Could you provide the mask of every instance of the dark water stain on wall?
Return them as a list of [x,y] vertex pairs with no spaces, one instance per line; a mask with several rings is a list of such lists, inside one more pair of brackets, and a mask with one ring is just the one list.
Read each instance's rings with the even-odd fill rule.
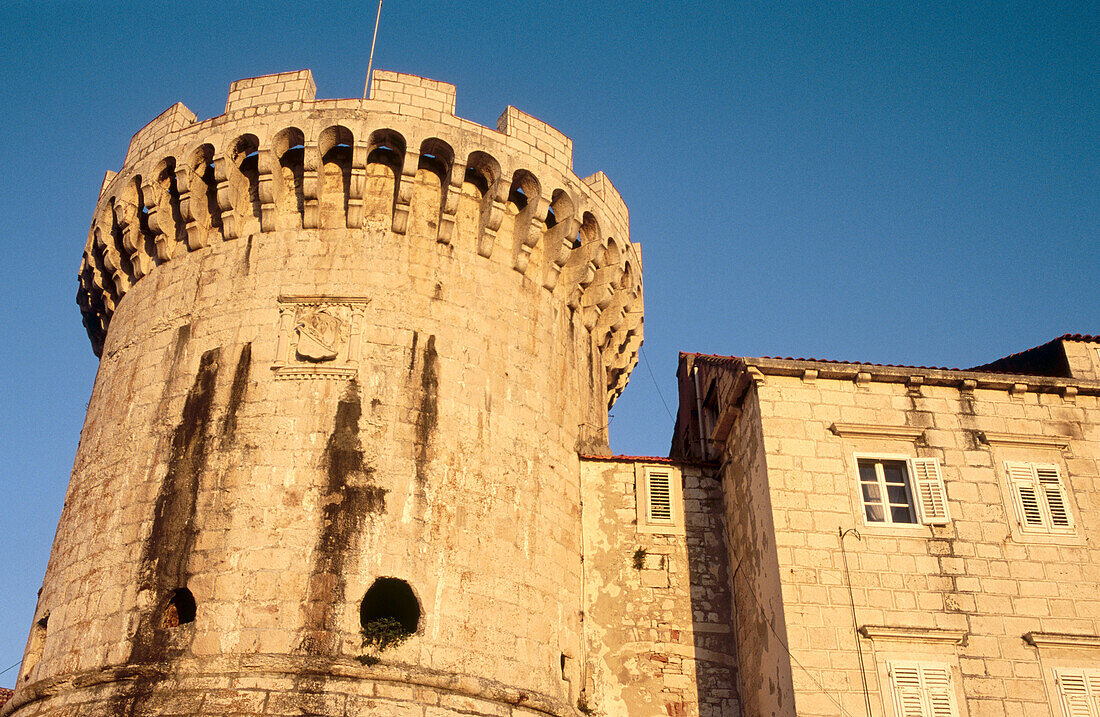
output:
[[326,477],[322,498],[322,524],[314,549],[313,567],[309,578],[308,593],[304,606],[304,634],[301,647],[307,653],[321,655],[333,653],[338,646],[335,634],[339,612],[342,608],[346,584],[345,565],[349,556],[355,553],[360,532],[367,517],[385,512],[385,495],[388,491],[371,483],[374,469],[366,464],[359,435],[359,422],[362,415],[362,406],[358,383],[353,380],[338,403],[333,427],[322,456],[321,467]]
[[223,447],[233,441],[237,426],[237,414],[245,396],[247,390],[251,361],[251,344],[247,343],[242,347],[231,386],[226,412],[222,422],[221,433]]
[[435,336],[430,334],[424,348],[419,390],[420,395],[415,426],[416,430],[416,478],[419,486],[423,486],[427,478],[427,466],[430,459],[431,442],[438,422],[438,356],[435,346]]
[[[159,489],[155,504],[151,531],[143,547],[139,571],[139,589],[153,592],[152,608],[140,616],[128,662],[133,665],[156,666],[179,657],[183,647],[173,645],[169,629],[163,623],[163,613],[174,590],[185,585],[189,577],[188,562],[198,533],[195,516],[200,479],[207,465],[209,429],[213,412],[215,388],[219,365],[220,349],[212,349],[202,355],[194,382],[186,397],[181,417],[172,434],[166,476]],[[120,715],[141,714],[162,675],[154,671],[142,674],[134,682],[129,694],[114,702],[113,711]]]

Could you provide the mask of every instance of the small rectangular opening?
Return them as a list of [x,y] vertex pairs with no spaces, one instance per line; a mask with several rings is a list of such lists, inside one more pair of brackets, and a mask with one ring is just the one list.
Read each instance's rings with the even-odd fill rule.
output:
[[672,519],[671,492],[670,475],[666,472],[649,472],[648,477],[648,518],[650,522],[671,523]]

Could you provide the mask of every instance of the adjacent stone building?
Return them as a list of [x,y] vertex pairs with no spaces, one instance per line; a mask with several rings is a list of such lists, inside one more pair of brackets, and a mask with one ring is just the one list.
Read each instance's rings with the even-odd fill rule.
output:
[[569,138],[510,106],[493,130],[454,116],[454,86],[409,75],[375,72],[368,100],[318,100],[308,70],[236,81],[222,116],[202,121],[177,103],[136,134],[121,168],[104,179],[80,270],[78,301],[100,366],[16,689],[0,716],[289,715],[430,717],[864,715],[868,717],[1100,716],[1100,337],[1073,335],[968,371],[819,361],[682,354],[671,458],[610,455],[607,411],[628,382],[642,339],[642,249],[630,240],[627,208],[606,175],[575,176]]
[[732,591],[731,625],[736,644],[737,684],[745,715],[1023,716],[1096,717],[1100,705],[1100,336],[1067,335],[1034,349],[967,370],[806,360],[681,354],[678,372],[680,403],[671,455],[713,465],[723,501],[723,527]]

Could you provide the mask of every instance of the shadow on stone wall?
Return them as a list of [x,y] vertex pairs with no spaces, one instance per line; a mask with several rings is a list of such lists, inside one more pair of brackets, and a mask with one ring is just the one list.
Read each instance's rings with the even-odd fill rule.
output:
[[736,646],[732,630],[732,601],[728,555],[724,544],[723,505],[721,482],[708,473],[684,470],[684,496],[686,539],[688,558],[691,606],[693,617],[692,644],[695,666],[697,695],[700,717],[732,717],[740,714],[736,676]]

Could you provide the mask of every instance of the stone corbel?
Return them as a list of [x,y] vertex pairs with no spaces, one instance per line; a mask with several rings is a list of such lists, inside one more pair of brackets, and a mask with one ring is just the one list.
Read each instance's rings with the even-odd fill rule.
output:
[[444,244],[451,244],[456,215],[462,191],[462,187],[465,176],[466,167],[464,163],[455,162],[451,168],[449,178],[443,187],[444,191],[437,242]]
[[356,143],[353,148],[352,152],[346,223],[347,228],[351,229],[360,228],[363,224],[364,196],[368,150],[366,145]]
[[127,253],[135,281],[148,273],[152,268],[152,262],[144,253],[144,238],[142,234],[136,205],[126,200],[115,199],[113,209],[116,223],[120,232],[123,246]]
[[319,225],[319,181],[320,151],[316,145],[306,145],[303,152],[303,174],[302,181],[303,203],[303,229],[316,229]]
[[277,171],[278,163],[273,151],[269,149],[260,149],[258,155],[257,169],[258,177],[257,191],[261,207],[261,214],[260,223],[262,232],[269,232],[274,231],[276,210],[274,191],[274,184]]
[[195,175],[191,170],[183,166],[179,166],[176,170],[176,184],[179,197],[180,214],[183,221],[188,249],[193,251],[206,246],[205,233],[199,230],[193,209],[192,198],[192,186],[201,185],[201,180],[197,184],[193,182]]
[[542,236],[542,228],[545,224],[540,218],[546,205],[545,199],[540,196],[529,198],[530,213],[524,225],[520,223],[523,212],[516,216],[516,222],[514,226],[514,235],[516,239],[513,258],[513,269],[522,274],[525,273],[530,261],[530,257],[534,248]]
[[112,237],[112,229],[107,218],[101,215],[99,222],[95,230],[95,244],[101,247],[101,254],[104,266],[108,272],[116,288],[115,293],[117,299],[129,289],[131,285],[129,277],[122,269],[122,257],[113,245],[113,241],[108,242],[104,237]]
[[573,244],[573,238],[579,229],[580,223],[572,216],[560,221],[548,231],[545,240],[548,253],[548,259],[543,287],[551,291],[555,288],[563,268],[568,260]]
[[415,178],[419,163],[419,152],[411,149],[405,151],[400,175],[396,175],[396,180],[398,184],[392,227],[394,233],[404,235],[407,230],[413,192],[415,184]]
[[490,187],[484,200],[488,203],[484,212],[485,216],[479,239],[478,254],[486,259],[490,257],[496,241],[496,236],[504,216],[507,187],[498,179],[494,187]]
[[228,160],[223,156],[218,156],[213,159],[214,175],[216,186],[216,199],[221,219],[222,231],[225,240],[232,240],[238,237],[238,226],[232,200],[232,193],[228,179]]
[[590,260],[577,268],[577,274],[576,289],[570,298],[569,304],[570,308],[578,308],[583,300],[596,275],[596,267],[594,262]]
[[[166,227],[161,226],[161,203],[164,197],[165,193],[157,182],[145,182],[142,187],[142,196],[146,217],[147,225],[153,237],[157,255],[156,260],[162,263],[171,259],[175,232],[174,227],[170,227],[174,231],[171,239],[167,236]],[[170,215],[167,222],[171,222]]]

